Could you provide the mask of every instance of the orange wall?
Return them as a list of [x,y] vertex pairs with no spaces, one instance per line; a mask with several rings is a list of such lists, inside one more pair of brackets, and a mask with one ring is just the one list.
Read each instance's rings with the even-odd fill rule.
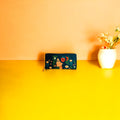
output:
[[[117,25],[120,25],[120,0],[62,0],[0,0],[0,60],[28,60],[32,60],[43,59],[39,57],[46,52],[73,52],[77,53],[79,59],[83,60],[92,59],[96,59],[97,52],[99,43],[97,41],[95,37],[97,33],[102,32],[109,31]],[[118,59],[120,59],[120,55],[118,51]],[[116,49],[119,51],[119,47]]]

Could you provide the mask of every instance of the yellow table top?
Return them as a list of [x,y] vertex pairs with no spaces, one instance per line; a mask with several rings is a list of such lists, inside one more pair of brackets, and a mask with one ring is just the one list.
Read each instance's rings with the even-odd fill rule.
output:
[[120,120],[120,61],[117,61],[114,69],[107,70],[99,68],[97,61],[78,61],[78,70],[47,70],[43,71],[44,62],[40,61],[0,61],[0,120]]

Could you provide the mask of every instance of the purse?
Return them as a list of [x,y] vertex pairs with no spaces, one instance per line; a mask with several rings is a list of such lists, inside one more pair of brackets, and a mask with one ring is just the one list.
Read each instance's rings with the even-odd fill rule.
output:
[[73,53],[66,53],[62,54],[52,53],[46,53],[45,56],[45,69],[76,69],[77,67],[77,55]]

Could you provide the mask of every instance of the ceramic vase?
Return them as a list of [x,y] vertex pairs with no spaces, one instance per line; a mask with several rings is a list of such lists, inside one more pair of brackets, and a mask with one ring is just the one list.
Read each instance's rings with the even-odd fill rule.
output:
[[116,53],[116,49],[100,49],[98,53],[98,61],[101,67],[101,68],[106,69],[108,69],[113,68],[116,61],[117,54]]

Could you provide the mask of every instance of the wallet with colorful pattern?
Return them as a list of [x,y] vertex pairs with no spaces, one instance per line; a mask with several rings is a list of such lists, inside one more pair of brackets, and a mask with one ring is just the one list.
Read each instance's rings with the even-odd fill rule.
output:
[[57,54],[53,53],[49,53],[45,54],[45,69],[76,69],[77,67],[77,58],[76,54],[70,53],[59,54],[55,53]]

